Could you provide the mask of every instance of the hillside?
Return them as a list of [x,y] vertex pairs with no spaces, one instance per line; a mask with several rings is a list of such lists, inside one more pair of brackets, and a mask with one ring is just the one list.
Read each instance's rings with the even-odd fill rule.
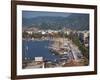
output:
[[40,29],[53,29],[57,30],[58,29],[62,29],[64,27],[72,29],[81,30],[89,30],[89,15],[87,14],[71,14],[70,16],[66,17],[59,17],[61,16],[57,17],[45,16],[40,16],[32,18],[22,18],[22,26],[25,27],[31,27],[35,26]]

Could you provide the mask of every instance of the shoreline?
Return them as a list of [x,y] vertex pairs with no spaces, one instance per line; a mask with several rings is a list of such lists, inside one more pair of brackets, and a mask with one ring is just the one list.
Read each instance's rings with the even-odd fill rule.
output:
[[47,41],[45,40],[49,41],[53,41],[54,40],[46,39],[23,39],[21,40],[33,41]]

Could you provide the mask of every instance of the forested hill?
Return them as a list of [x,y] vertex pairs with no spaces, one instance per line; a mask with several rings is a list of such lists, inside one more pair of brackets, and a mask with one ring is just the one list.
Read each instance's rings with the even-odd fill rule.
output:
[[25,27],[36,27],[40,29],[53,29],[57,30],[58,29],[62,29],[64,27],[77,30],[89,30],[89,15],[87,14],[71,14],[70,16],[66,17],[62,17],[58,16],[56,17],[52,16],[54,17],[50,16],[40,16],[32,18],[22,18],[22,26]]

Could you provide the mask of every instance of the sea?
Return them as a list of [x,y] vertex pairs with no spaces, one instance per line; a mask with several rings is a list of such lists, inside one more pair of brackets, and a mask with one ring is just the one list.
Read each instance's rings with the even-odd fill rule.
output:
[[28,59],[26,60],[34,60],[36,56],[37,57],[43,57],[43,59],[48,61],[52,61],[52,62],[56,60],[56,61],[59,60],[60,60],[60,56],[59,55],[55,55],[50,51],[48,47],[51,46],[49,45],[53,43],[53,42],[49,40],[23,40],[22,43],[22,59],[24,60]]

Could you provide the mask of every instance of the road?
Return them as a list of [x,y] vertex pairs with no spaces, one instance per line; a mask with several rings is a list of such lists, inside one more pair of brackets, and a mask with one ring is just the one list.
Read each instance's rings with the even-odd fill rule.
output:
[[81,52],[75,44],[71,41],[66,41],[69,48],[69,58],[72,59],[76,60],[77,61],[83,56]]

